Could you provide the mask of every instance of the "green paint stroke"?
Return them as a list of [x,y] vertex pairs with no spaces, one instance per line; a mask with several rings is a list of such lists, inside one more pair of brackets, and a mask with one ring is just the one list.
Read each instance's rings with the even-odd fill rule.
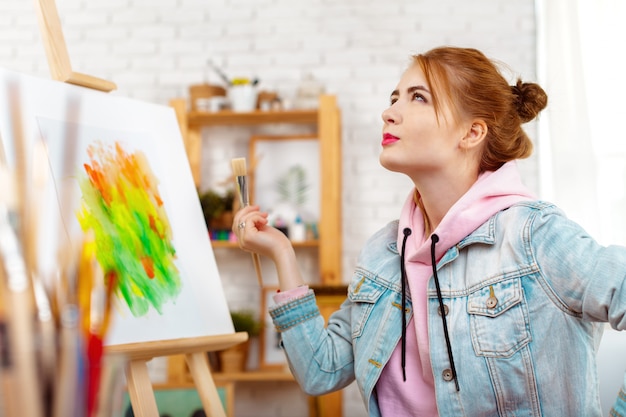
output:
[[175,299],[180,292],[181,282],[178,270],[175,265],[176,251],[172,244],[172,231],[157,188],[158,181],[152,172],[143,152],[126,153],[118,142],[107,147],[99,143],[88,147],[89,163],[84,164],[85,172],[79,175],[79,183],[82,193],[81,207],[77,215],[78,221],[84,231],[92,230],[95,236],[96,257],[104,272],[118,271],[116,295],[124,300],[135,317],[145,316],[151,306],[161,315],[164,303]]

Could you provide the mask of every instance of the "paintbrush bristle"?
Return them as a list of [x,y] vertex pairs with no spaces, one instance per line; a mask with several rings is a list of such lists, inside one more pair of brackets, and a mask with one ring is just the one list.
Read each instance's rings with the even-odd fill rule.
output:
[[231,161],[233,173],[236,176],[243,176],[247,175],[246,160],[245,158],[236,158]]

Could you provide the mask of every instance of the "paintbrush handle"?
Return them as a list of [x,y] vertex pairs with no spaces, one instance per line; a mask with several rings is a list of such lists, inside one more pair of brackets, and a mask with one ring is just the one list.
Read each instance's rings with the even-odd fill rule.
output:
[[2,271],[0,278],[6,280],[4,287],[8,289],[7,302],[7,311],[10,311],[9,320],[9,347],[16,378],[20,387],[18,401],[20,412],[24,415],[38,417],[42,416],[41,392],[37,372],[35,328],[32,319],[34,311],[31,307],[31,294],[30,281],[18,238],[10,220],[10,213],[6,206],[0,200],[0,267]]
[[256,253],[252,253],[252,256],[256,274],[259,286],[263,287],[262,273],[261,270],[260,256]]
[[80,379],[79,376],[79,368],[83,366],[84,358],[83,354],[76,354],[82,350],[79,344],[80,337],[79,330],[78,315],[79,315],[77,307],[73,305],[68,305],[63,307],[63,312],[61,315],[62,326],[60,330],[60,347],[58,363],[58,371],[54,393],[52,417],[64,417],[73,415],[82,400],[79,396],[83,393],[79,384]]

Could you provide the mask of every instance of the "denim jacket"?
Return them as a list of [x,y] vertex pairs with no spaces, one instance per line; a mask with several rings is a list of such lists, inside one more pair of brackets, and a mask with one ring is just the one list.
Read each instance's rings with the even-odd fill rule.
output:
[[[595,355],[602,333],[602,322],[607,322],[617,330],[626,329],[626,247],[601,247],[554,205],[536,201],[519,203],[498,213],[444,254],[437,267],[459,387],[458,392],[450,375],[450,366],[433,278],[428,283],[428,319],[430,352],[439,414],[443,416],[582,416],[601,416]],[[313,396],[343,388],[356,379],[370,416],[380,416],[374,387],[401,336],[400,258],[396,247],[398,222],[392,222],[369,239],[361,253],[344,302],[339,310],[330,317],[326,329],[312,293],[275,308],[270,312],[282,338],[291,369],[303,389]],[[616,415],[626,416],[626,389],[623,385],[613,409]],[[410,298],[406,308],[407,322],[413,312]]]

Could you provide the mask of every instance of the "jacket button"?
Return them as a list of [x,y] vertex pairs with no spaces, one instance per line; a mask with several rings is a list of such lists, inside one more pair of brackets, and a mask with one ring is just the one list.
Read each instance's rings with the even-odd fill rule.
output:
[[496,307],[498,303],[498,301],[496,297],[494,296],[492,296],[488,298],[486,302],[486,305],[488,309],[492,309]]
[[454,377],[453,373],[451,369],[446,369],[442,372],[442,376],[444,380],[448,382],[452,381]]
[[[443,311],[445,316],[447,316],[449,312],[449,308],[448,306],[444,304],[443,307]],[[440,316],[442,315],[441,308],[442,307],[438,307],[437,311]]]

